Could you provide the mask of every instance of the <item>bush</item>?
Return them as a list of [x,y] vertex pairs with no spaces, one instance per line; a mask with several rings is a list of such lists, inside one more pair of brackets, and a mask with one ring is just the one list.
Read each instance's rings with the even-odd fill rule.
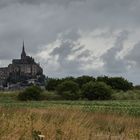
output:
[[140,90],[128,90],[130,91],[125,92],[127,91],[123,92],[125,91],[114,92],[112,95],[112,99],[117,100],[139,100],[140,98]]
[[114,89],[117,90],[121,90],[125,91],[133,89],[133,84],[127,80],[122,77],[109,77],[105,76],[103,77],[99,77],[98,76],[97,81],[106,83],[106,84],[110,86]]
[[68,77],[67,77],[60,79],[60,82],[69,81],[74,81],[75,83],[75,78],[71,76],[70,76]]
[[60,85],[60,80],[59,79],[49,78],[46,82],[45,88],[47,89],[45,90],[52,91],[56,90],[56,88],[58,85],[59,83]]
[[55,91],[44,91],[42,94],[42,99],[45,100],[51,100],[55,101],[60,100],[64,100],[62,96],[57,94]]
[[137,85],[135,86],[134,87],[135,90],[140,90],[140,85]]
[[83,98],[87,98],[89,100],[106,100],[111,99],[112,90],[111,87],[102,82],[90,82],[88,83],[84,85],[83,84],[82,91]]
[[40,87],[36,86],[32,86],[25,89],[25,90],[19,93],[18,98],[18,99],[23,101],[34,100],[41,100],[41,93],[42,91]]
[[77,82],[80,88],[85,84],[91,81],[95,81],[95,78],[90,76],[85,76],[87,75],[76,78],[75,82],[76,80],[76,84]]
[[57,90],[57,93],[63,97],[64,99],[71,100],[75,100],[80,98],[80,92],[78,84],[73,81],[66,81],[62,82],[59,86],[58,84]]

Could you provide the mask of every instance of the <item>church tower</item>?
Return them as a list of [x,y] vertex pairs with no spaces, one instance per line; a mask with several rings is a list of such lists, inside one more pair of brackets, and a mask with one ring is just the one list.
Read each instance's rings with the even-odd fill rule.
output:
[[23,42],[23,46],[21,55],[21,59],[25,59],[26,58],[26,54],[24,44],[24,40]]

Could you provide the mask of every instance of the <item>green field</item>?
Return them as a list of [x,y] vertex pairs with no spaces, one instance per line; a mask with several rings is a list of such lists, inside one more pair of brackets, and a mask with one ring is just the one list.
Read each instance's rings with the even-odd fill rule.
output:
[[73,108],[77,108],[81,109],[85,111],[99,112],[103,112],[123,114],[136,116],[140,116],[140,100],[120,100],[102,101],[46,101],[48,100],[42,101],[35,101],[23,102],[19,101],[16,99],[17,93],[5,93],[0,95],[0,105],[1,107],[5,107],[12,108],[10,107],[19,108],[41,108],[60,107]]

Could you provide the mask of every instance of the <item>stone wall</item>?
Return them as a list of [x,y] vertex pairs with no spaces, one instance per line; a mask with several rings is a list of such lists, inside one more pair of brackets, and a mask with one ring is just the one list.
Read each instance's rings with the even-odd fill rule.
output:
[[9,76],[9,72],[7,67],[3,68],[0,68],[0,80],[4,80]]

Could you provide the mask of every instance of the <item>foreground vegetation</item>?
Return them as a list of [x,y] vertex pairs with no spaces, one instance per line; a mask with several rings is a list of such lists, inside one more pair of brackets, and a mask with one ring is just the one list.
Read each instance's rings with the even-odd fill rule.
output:
[[[52,140],[95,140],[93,139],[100,140],[116,140],[120,139],[129,140],[140,140],[140,101],[135,99],[136,100],[126,100],[92,101],[70,101],[60,100],[61,99],[58,95],[53,92],[49,92],[45,91],[42,93],[45,100],[39,101],[19,101],[17,97],[20,91],[13,92],[6,92],[0,93],[0,127],[1,125],[0,134],[0,140],[8,140],[6,139],[15,140],[38,140],[38,134],[43,134],[45,137],[45,139]],[[117,93],[120,94],[129,94],[135,91],[129,91],[124,93]],[[52,101],[52,99],[60,99],[57,101]]]
[[39,137],[40,134],[44,135],[47,140],[113,140],[140,140],[140,90],[138,85],[135,89],[132,83],[128,81],[121,77],[116,77],[112,78],[106,77],[98,77],[96,78],[88,76],[84,76],[76,78],[69,77],[62,79],[49,79],[46,84],[46,90],[42,90],[39,86],[31,86],[24,90],[18,91],[5,91],[0,93],[0,136],[0,140],[40,140]]
[[[18,91],[17,93],[13,93],[9,92],[10,93],[1,93],[0,96],[0,105],[1,107],[14,108],[37,108],[39,109],[44,108],[57,107],[74,108],[78,108],[82,110],[82,111],[95,112],[99,112],[106,113],[104,112],[112,113],[129,115],[134,116],[140,116],[140,100],[117,100],[99,101],[75,101],[57,100],[54,99],[56,99],[60,98],[58,97],[53,93],[44,92],[43,94],[45,94],[44,96],[44,100],[40,101],[20,101],[17,99]],[[51,93],[51,98],[50,96]],[[118,94],[120,94],[119,92]],[[130,94],[129,92],[128,94]],[[53,94],[53,97],[52,96]]]
[[45,137],[45,139],[52,140],[95,140],[93,139],[100,140],[117,140],[121,139],[128,140],[140,140],[140,118],[135,118],[131,116],[122,115],[106,113],[85,112],[78,108],[72,108],[58,107],[54,107],[50,107],[46,109],[39,109],[31,108],[33,109],[25,108],[9,108],[1,107],[0,110],[1,114],[0,115],[0,122],[1,126],[0,133],[0,139],[3,140],[9,140],[7,139],[14,140],[38,140],[38,134],[43,134]]

